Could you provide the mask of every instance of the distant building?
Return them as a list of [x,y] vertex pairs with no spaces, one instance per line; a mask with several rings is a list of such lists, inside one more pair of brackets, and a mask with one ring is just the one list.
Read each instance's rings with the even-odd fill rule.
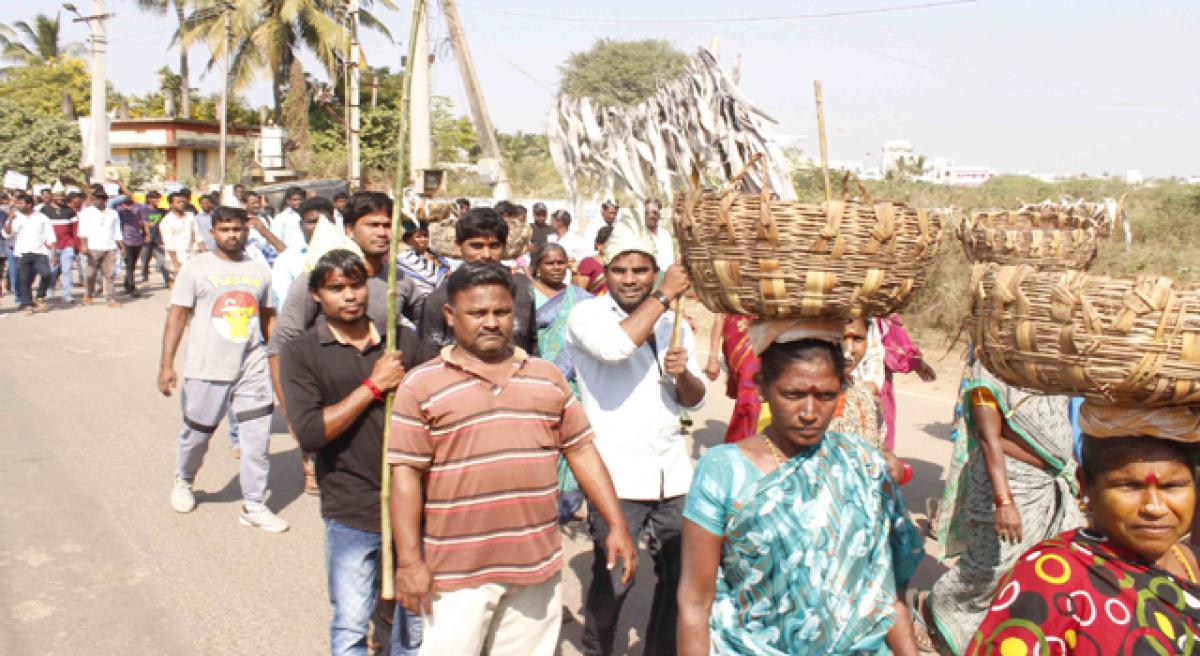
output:
[[881,158],[884,172],[892,171],[896,170],[898,161],[903,161],[907,163],[915,163],[917,159],[915,153],[914,145],[910,141],[904,140],[889,140],[884,143],[881,149]]
[[1145,182],[1145,178],[1141,171],[1136,169],[1130,169],[1126,171],[1125,178],[1125,183],[1131,185],[1139,185]]
[[[149,156],[147,161],[155,161],[155,178],[160,182],[196,182],[216,184],[219,173],[219,122],[176,118],[142,118],[137,119],[115,119],[111,121],[109,140],[112,157],[110,166],[118,170],[126,169],[140,159],[140,155]],[[254,140],[258,133],[258,128],[229,125],[227,131],[227,170],[232,171],[238,149]]]

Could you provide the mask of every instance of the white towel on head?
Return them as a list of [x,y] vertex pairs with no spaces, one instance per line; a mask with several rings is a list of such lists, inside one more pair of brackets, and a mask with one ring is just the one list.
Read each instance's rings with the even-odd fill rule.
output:
[[320,258],[332,250],[342,249],[352,251],[362,259],[366,260],[360,248],[348,235],[331,221],[323,216],[319,221],[309,242],[308,252],[305,260],[304,269],[306,273],[310,273]]
[[642,252],[657,260],[657,252],[654,237],[637,218],[630,213],[625,213],[620,216],[613,226],[612,232],[604,246],[604,261],[606,265],[610,263],[619,255],[629,252]]
[[759,356],[774,343],[783,343],[808,339],[816,339],[831,342],[840,348],[843,341],[845,321],[824,319],[783,319],[758,321],[751,325],[748,330],[748,338],[755,353]]

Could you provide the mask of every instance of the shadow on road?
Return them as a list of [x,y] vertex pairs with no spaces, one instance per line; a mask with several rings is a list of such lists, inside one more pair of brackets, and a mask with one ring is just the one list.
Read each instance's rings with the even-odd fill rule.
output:
[[920,430],[933,437],[949,441],[954,427],[952,423],[948,422],[931,422],[925,424]]
[[[268,483],[269,496],[266,504],[273,512],[278,513],[295,501],[303,492],[304,481],[299,448],[293,448],[286,451],[273,453],[269,456],[270,468]],[[239,502],[242,498],[239,476],[235,475],[219,490],[215,492],[196,490],[195,495],[198,503],[231,502]],[[209,458],[216,455],[210,451]],[[290,439],[285,432],[284,439]],[[281,439],[276,434],[273,439]]]

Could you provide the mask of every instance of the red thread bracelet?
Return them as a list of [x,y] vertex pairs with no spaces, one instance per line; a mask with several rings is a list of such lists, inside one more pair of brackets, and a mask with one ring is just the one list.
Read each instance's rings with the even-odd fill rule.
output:
[[371,393],[376,401],[383,401],[384,397],[383,392],[367,377],[362,383]]

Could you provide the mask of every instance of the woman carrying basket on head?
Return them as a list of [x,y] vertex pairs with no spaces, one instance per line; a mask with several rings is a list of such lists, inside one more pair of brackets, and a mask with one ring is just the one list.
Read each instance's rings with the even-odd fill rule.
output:
[[966,653],[1040,653],[1049,656],[1077,653],[1099,655],[1197,653],[1200,628],[1200,584],[1196,550],[1184,542],[1194,514],[1196,454],[1192,446],[1170,440],[1145,437],[1084,438],[1080,480],[1093,518],[1092,528],[1069,531],[1032,547],[999,584],[990,608]]
[[842,321],[818,323],[772,322],[751,328],[751,339],[763,362],[757,385],[772,410],[772,424],[758,436],[710,449],[698,463],[684,514],[683,572],[679,590],[679,654],[787,654],[916,653],[909,611],[901,600],[903,589],[923,557],[922,539],[910,520],[880,452],[856,436],[827,431],[846,380],[842,349]]
[[1076,500],[1072,430],[1069,412],[1069,397],[1032,393],[1002,382],[971,355],[961,390],[960,432],[936,523],[936,539],[943,545],[944,560],[957,556],[957,561],[934,585],[924,607],[932,611],[932,623],[954,653],[961,654],[987,612],[997,584],[1022,553],[1047,538],[1084,525]]

